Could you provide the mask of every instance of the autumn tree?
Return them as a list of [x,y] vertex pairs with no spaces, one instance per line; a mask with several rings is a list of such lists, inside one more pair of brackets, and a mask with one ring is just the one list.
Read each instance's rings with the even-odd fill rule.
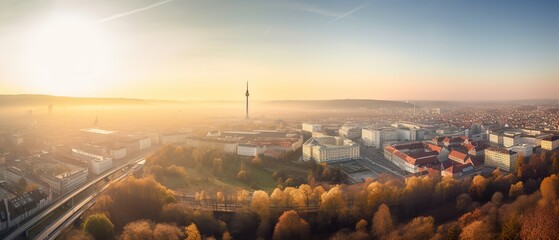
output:
[[465,211],[469,207],[472,202],[472,200],[470,196],[468,194],[464,193],[460,195],[459,195],[456,200],[456,207],[458,210]]
[[526,164],[524,160],[524,156],[522,154],[518,154],[515,162],[514,169],[515,172],[520,178],[521,174],[521,170]]
[[559,185],[559,178],[555,175],[551,175],[551,176],[544,178],[540,186],[540,189],[542,196],[541,204],[544,206],[548,205],[552,205],[557,202],[558,193]]
[[524,182],[520,181],[515,184],[511,184],[509,191],[509,197],[514,198],[518,197],[519,196],[524,194],[523,187],[523,183]]
[[382,238],[388,235],[393,229],[394,224],[392,218],[390,211],[387,205],[383,204],[381,204],[378,208],[377,212],[374,215],[372,222],[372,234],[376,235],[378,238]]
[[259,235],[266,235],[266,232],[270,231],[269,214],[270,216],[270,200],[267,193],[259,190],[254,192],[253,195],[250,206],[252,211],[256,212],[260,217],[260,223],[258,229]]
[[475,196],[478,199],[482,199],[484,195],[484,193],[487,187],[488,181],[486,178],[480,175],[476,175],[473,179],[470,188],[470,194],[471,196]]
[[502,225],[501,232],[499,235],[499,240],[521,240],[521,236],[520,234],[522,226],[521,222],[519,221],[518,217],[514,216],[515,217],[512,217],[508,220]]
[[[106,210],[109,214],[114,223],[117,228],[123,226],[129,222],[140,219],[156,219],[165,204],[175,202],[175,200],[173,192],[157,182],[153,177],[149,177],[138,179],[134,177],[129,177],[116,183],[107,189],[106,195],[110,196],[112,201]],[[104,211],[104,209],[97,209],[100,211]],[[143,211],[138,211],[139,208]]]
[[305,220],[300,218],[296,211],[291,210],[283,213],[278,220],[278,222],[275,227],[273,233],[273,240],[286,240],[305,239],[309,239],[310,235],[310,228],[308,224]]
[[368,223],[366,220],[362,219],[360,219],[356,224],[356,228],[355,226],[356,231],[366,232],[367,231],[367,227]]
[[177,227],[176,226],[167,224],[160,223],[156,225],[153,231],[154,240],[155,239],[177,240],[180,240],[183,236],[183,234],[181,230]]
[[252,158],[250,163],[254,166],[257,167],[260,167],[262,164],[262,160],[257,154],[253,159]]
[[225,240],[231,240],[233,239],[230,233],[226,231],[222,234],[222,238],[220,239]]
[[345,214],[347,214],[347,204],[342,192],[339,186],[335,186],[328,191],[322,194],[318,212],[319,218],[319,222],[324,225],[329,225],[334,221],[341,218],[345,217]]
[[185,226],[185,231],[187,238],[186,236],[186,240],[201,240],[202,238],[200,232],[199,232],[197,227],[196,224],[193,223],[186,227]]
[[401,239],[416,240],[423,239],[430,239],[434,234],[434,218],[429,216],[430,217],[418,217],[413,219],[409,223],[404,226],[403,230],[403,234]]
[[96,239],[98,240],[103,239],[109,239],[113,237],[114,233],[114,226],[108,217],[105,214],[102,213],[98,214],[93,214],[87,217],[87,218],[83,224],[84,231],[88,233]]
[[139,239],[146,240],[154,240],[152,225],[152,223],[151,223],[146,220],[140,220],[138,221],[131,222],[125,225],[124,227],[120,239],[125,240],[135,240]]
[[555,210],[549,206],[544,207],[537,207],[534,213],[524,217],[523,220],[521,232],[521,238],[525,240],[548,239],[557,239],[557,236],[559,236],[559,228],[556,227],[559,226],[559,217]]
[[559,174],[559,151],[556,151],[552,154],[551,159],[551,166],[549,172],[551,174]]

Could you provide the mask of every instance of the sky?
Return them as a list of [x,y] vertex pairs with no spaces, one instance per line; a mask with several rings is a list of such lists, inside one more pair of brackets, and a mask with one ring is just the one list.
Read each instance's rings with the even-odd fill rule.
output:
[[441,100],[461,100],[558,99],[559,84],[559,1],[533,0],[374,0],[370,1],[344,0],[290,0],[120,0],[49,0],[37,1],[1,0],[0,5],[0,94],[43,94],[92,97],[117,97],[178,100],[243,100],[247,80],[250,86],[251,100],[334,99]]

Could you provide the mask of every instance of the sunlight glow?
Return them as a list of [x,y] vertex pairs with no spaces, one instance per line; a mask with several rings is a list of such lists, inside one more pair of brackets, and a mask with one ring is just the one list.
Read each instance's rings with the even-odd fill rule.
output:
[[40,90],[49,94],[62,95],[87,95],[108,87],[109,81],[107,77],[111,65],[110,50],[110,43],[107,39],[107,35],[102,33],[93,23],[79,16],[67,15],[55,15],[43,23],[29,35],[28,51],[25,58],[30,88]]

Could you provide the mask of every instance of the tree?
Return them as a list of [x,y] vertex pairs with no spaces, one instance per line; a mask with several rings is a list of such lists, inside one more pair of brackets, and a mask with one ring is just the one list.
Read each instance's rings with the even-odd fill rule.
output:
[[524,217],[523,220],[521,232],[521,238],[525,240],[548,239],[556,239],[559,234],[559,228],[556,227],[559,226],[559,217],[557,213],[549,206],[544,207],[537,207],[534,213]]
[[186,227],[185,230],[187,236],[186,240],[201,240],[202,238],[198,229],[196,225],[196,224],[193,223]]
[[429,216],[430,217],[419,217],[415,218],[409,223],[404,226],[403,234],[401,239],[410,239],[408,240],[424,239],[426,240],[431,238],[434,234],[434,218]]
[[481,228],[482,224],[482,221],[474,221],[462,229],[462,233],[460,235],[460,239],[463,240],[473,240],[482,239],[480,238],[479,237],[479,231],[477,231]]
[[273,240],[282,240],[309,239],[310,235],[310,228],[308,224],[305,220],[301,219],[296,211],[291,210],[285,212],[279,217],[278,222],[275,227],[273,233]]
[[390,211],[387,205],[383,204],[381,204],[378,208],[377,212],[374,215],[372,222],[372,234],[376,235],[378,238],[382,238],[388,234],[393,230],[393,225],[394,225]]
[[139,239],[146,240],[154,240],[152,225],[151,223],[146,220],[138,220],[140,221],[136,221],[129,223],[125,226],[124,225],[123,231],[121,235],[121,239],[124,240],[135,240]]
[[551,175],[551,176],[544,178],[540,186],[540,190],[542,195],[542,201],[541,199],[542,204],[552,204],[557,201],[559,184],[559,178],[555,175]]
[[551,163],[550,174],[559,174],[559,152],[557,151],[553,153],[551,157]]
[[520,231],[521,231],[522,225],[519,221],[518,217],[514,216],[513,216],[502,225],[502,229],[500,234],[499,236],[499,240],[521,240]]
[[267,219],[269,215],[270,204],[270,200],[267,193],[263,191],[259,190],[260,191],[255,191],[253,194],[252,200],[250,204],[251,210],[259,214],[262,220],[263,219]]
[[249,179],[248,178],[246,171],[243,169],[242,169],[237,173],[236,177],[237,179],[242,181],[245,182]]
[[479,199],[482,199],[484,195],[484,193],[487,187],[488,180],[484,177],[480,175],[476,175],[473,179],[470,188],[470,195],[476,196],[478,200]]
[[509,197],[514,198],[518,197],[519,196],[524,194],[523,187],[523,183],[524,182],[520,181],[515,184],[511,184],[509,191]]
[[492,203],[498,206],[499,205],[502,203],[502,200],[504,196],[503,195],[501,192],[495,192],[492,197],[491,200]]
[[256,167],[260,167],[262,164],[262,160],[258,155],[256,156],[251,160],[251,164]]
[[226,231],[222,234],[222,238],[220,239],[225,240],[232,240],[232,237],[230,233]]
[[517,157],[514,167],[514,170],[517,174],[517,176],[521,177],[521,170],[526,164],[524,160],[524,156],[522,154],[518,154]]
[[87,218],[84,223],[83,226],[84,231],[90,234],[96,239],[109,239],[113,237],[114,233],[114,226],[108,217],[105,214],[101,213],[99,214],[93,214],[88,217]]
[[147,177],[138,179],[134,177],[127,177],[127,178],[112,185],[107,189],[106,193],[112,201],[107,206],[108,209],[96,209],[101,212],[107,211],[116,228],[119,228],[132,221],[142,219],[156,219],[160,213],[164,205],[176,201],[173,192],[159,183],[152,177]]
[[161,223],[156,225],[154,230],[153,233],[154,239],[178,240],[180,240],[183,235],[183,234],[179,228],[175,226],[167,224],[161,224]]
[[459,195],[456,200],[456,207],[458,210],[465,211],[470,205],[472,201],[470,196],[468,194],[464,193],[460,195]]
[[444,239],[451,240],[458,240],[460,236],[462,229],[461,229],[459,224],[455,222],[447,225],[445,231],[446,238]]
[[363,219],[359,220],[356,224],[356,228],[355,226],[356,231],[366,232],[368,223],[366,220]]

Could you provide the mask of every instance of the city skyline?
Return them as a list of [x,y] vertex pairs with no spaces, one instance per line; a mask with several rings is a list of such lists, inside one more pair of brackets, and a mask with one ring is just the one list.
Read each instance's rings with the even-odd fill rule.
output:
[[41,94],[83,97],[115,97],[176,100],[212,100],[241,101],[244,81],[251,81],[251,100],[379,99],[388,100],[455,100],[462,101],[528,99],[557,99],[554,89],[559,88],[559,31],[555,26],[559,19],[556,14],[559,4],[552,1],[542,1],[537,4],[520,1],[485,1],[451,2],[429,1],[421,3],[410,1],[246,1],[242,2],[167,0],[163,1],[124,1],[119,3],[75,1],[45,1],[38,4],[9,1],[1,4],[0,49],[4,53],[0,59],[0,94]]

